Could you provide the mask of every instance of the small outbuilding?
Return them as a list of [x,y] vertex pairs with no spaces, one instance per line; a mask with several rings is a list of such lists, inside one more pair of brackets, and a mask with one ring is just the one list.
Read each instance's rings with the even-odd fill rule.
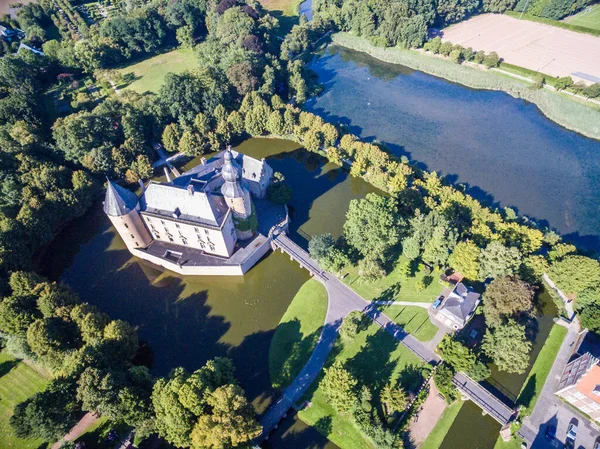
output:
[[445,287],[436,300],[429,309],[430,314],[443,324],[451,329],[458,330],[463,329],[473,315],[480,302],[480,295],[459,281],[452,289]]

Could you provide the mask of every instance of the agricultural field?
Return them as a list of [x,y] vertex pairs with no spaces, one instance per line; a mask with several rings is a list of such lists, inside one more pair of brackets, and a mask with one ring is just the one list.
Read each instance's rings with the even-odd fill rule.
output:
[[572,16],[565,18],[564,22],[574,25],[588,28],[598,30],[600,30],[600,4],[596,4]]
[[126,88],[131,89],[140,93],[149,92],[158,92],[162,84],[167,73],[180,73],[198,66],[195,54],[192,49],[178,49],[155,56],[141,61],[118,70],[123,76],[127,84]]
[[40,447],[45,442],[37,439],[21,439],[15,436],[9,424],[9,420],[13,413],[14,406],[40,391],[44,389],[48,381],[41,375],[29,366],[15,359],[4,352],[0,352],[0,436],[0,449],[35,449]]

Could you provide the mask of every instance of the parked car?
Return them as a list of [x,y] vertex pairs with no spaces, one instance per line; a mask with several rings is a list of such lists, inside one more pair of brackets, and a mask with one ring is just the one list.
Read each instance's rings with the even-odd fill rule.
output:
[[575,447],[575,443],[577,435],[578,427],[578,421],[574,418],[569,425],[566,437],[565,445],[565,449],[566,448],[570,449]]
[[598,437],[595,442],[594,447],[593,445],[593,449],[600,449],[600,437]]
[[437,309],[440,305],[442,301],[442,300],[443,299],[439,298],[435,300],[432,306],[432,309]]
[[554,440],[556,436],[556,427],[553,425],[549,425],[546,429],[545,435],[546,439],[547,439],[550,441]]

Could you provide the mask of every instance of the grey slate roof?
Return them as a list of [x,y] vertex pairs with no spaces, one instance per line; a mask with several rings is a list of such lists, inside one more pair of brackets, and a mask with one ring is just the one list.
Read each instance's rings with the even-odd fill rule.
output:
[[463,283],[458,283],[453,291],[448,296],[446,300],[442,306],[442,310],[444,310],[452,315],[460,322],[464,325],[467,321],[469,317],[475,310],[480,300],[480,295],[468,288]]
[[557,387],[557,391],[559,391],[574,385],[595,365],[599,363],[598,359],[594,357],[588,352],[566,365],[565,369]]
[[184,188],[179,186],[161,183],[151,182],[140,199],[140,210],[170,218],[174,218],[215,226],[220,226],[228,210],[223,198],[219,196],[207,193],[190,188]]
[[114,183],[109,180],[104,202],[103,209],[106,214],[110,216],[123,216],[134,210],[138,202],[137,196],[132,192]]

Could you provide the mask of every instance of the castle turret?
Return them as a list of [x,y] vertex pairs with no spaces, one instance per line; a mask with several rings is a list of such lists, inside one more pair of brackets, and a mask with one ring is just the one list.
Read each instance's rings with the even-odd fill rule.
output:
[[238,164],[234,161],[230,150],[226,149],[224,156],[224,163],[222,167],[221,173],[224,183],[221,188],[221,192],[228,206],[232,211],[235,217],[242,219],[248,218],[252,213],[252,205],[249,190],[242,184],[241,175],[241,169]]
[[138,199],[134,193],[113,183],[109,179],[106,193],[103,210],[109,218],[117,231],[125,243],[129,250],[139,248],[144,248],[150,245],[153,241],[152,237],[140,217]]

